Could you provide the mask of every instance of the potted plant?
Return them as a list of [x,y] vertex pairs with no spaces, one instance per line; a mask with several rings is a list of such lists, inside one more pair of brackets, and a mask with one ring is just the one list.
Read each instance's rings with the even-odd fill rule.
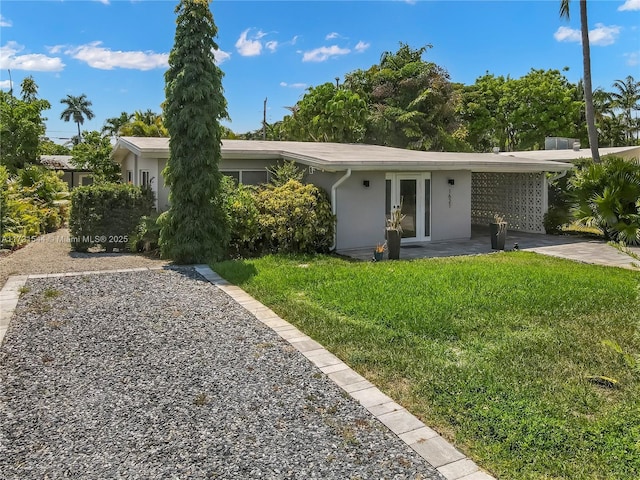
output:
[[400,245],[402,233],[402,220],[406,217],[402,213],[402,203],[398,206],[394,206],[391,211],[390,217],[387,221],[386,231],[386,235],[388,250],[388,259],[399,259],[400,253]]
[[504,216],[495,213],[494,217],[494,221],[489,224],[490,228],[491,244],[491,248],[495,250],[504,250],[505,246],[507,227],[507,223],[504,219]]
[[378,243],[375,248],[374,251],[374,261],[378,262],[383,260],[385,250],[387,249],[387,244],[386,242],[384,243]]

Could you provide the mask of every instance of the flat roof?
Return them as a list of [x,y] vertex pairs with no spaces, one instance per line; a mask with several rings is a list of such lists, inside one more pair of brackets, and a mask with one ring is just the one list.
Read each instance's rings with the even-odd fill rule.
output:
[[[500,152],[499,155],[509,157],[513,155],[521,158],[525,158],[541,160],[547,160],[565,162],[572,162],[581,159],[589,159],[592,157],[591,150],[587,148],[576,150],[571,149],[549,150],[526,151],[512,152]],[[599,148],[599,152],[601,156],[614,155],[618,155],[628,157],[635,157],[640,158],[640,146],[626,146],[624,147],[611,147]]]
[[[291,160],[329,171],[355,170],[406,171],[467,170],[477,172],[516,172],[563,171],[570,169],[572,165],[545,159],[534,159],[512,154],[506,156],[489,153],[428,152],[373,145],[313,142],[265,141],[243,140],[223,140],[221,148],[222,158],[226,160],[237,159],[272,159]],[[117,161],[121,161],[129,151],[143,157],[169,158],[169,139],[156,137],[120,137],[117,141],[111,156]]]

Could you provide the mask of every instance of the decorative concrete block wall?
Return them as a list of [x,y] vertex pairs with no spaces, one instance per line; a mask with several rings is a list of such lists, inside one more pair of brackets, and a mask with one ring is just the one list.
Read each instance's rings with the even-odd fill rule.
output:
[[471,200],[471,224],[476,225],[486,225],[493,220],[495,214],[503,215],[508,223],[508,229],[534,233],[545,233],[543,219],[548,207],[546,174],[542,172],[532,173],[491,173],[473,172],[472,177]]

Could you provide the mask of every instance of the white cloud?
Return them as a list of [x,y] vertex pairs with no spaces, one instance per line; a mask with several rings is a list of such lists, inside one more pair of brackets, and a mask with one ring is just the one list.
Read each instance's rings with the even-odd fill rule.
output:
[[621,30],[621,27],[613,25],[611,26],[606,26],[600,23],[596,23],[596,29],[590,30],[589,35],[590,43],[594,45],[606,46],[615,43],[619,34]]
[[230,59],[231,55],[230,53],[220,50],[215,50],[214,48],[213,52],[216,65],[219,65],[229,59]]
[[339,34],[336,32],[332,32],[328,34],[327,34],[325,38],[327,40],[335,39],[337,38],[341,38],[340,34]]
[[640,0],[626,0],[625,3],[618,8],[618,11],[629,11],[640,10]]
[[[594,45],[603,46],[613,45],[621,31],[621,27],[615,25],[607,26],[601,23],[597,23],[594,29],[590,30],[589,33],[590,44]],[[581,31],[577,29],[561,26],[554,34],[555,39],[560,42],[581,42]]]
[[4,17],[0,14],[0,27],[12,27],[12,22]]
[[326,47],[324,46],[310,51],[304,52],[303,57],[303,62],[322,62],[335,57],[348,54],[351,52],[350,49],[345,48],[341,48],[336,45],[332,45],[334,46]]
[[285,87],[297,89],[303,89],[307,87],[307,84],[303,83],[295,83],[289,84],[285,82],[280,82],[280,86]]
[[157,53],[150,51],[113,51],[107,48],[102,47],[102,42],[97,41],[88,44],[66,49],[65,53],[80,61],[87,63],[90,67],[105,70],[110,70],[117,68],[140,70],[144,71],[159,68],[164,68],[168,66],[169,53]]
[[110,0],[93,0],[96,1],[105,5],[110,5]]
[[627,58],[627,65],[633,67],[640,65],[640,51],[629,53],[623,55]]
[[255,35],[251,38],[248,38],[248,34],[250,29],[246,29],[248,30],[243,31],[235,44],[237,51],[243,56],[256,56],[261,54],[262,48],[262,44],[259,40],[265,35],[260,31]]
[[370,47],[370,43],[362,42],[364,41],[359,41],[355,47],[354,48],[356,52],[361,53],[368,49]]
[[11,87],[11,81],[9,80],[3,80],[1,81],[0,82],[0,89],[10,89]]
[[265,47],[272,52],[272,53],[276,51],[278,47],[278,42],[276,41],[268,41],[267,43],[266,41]]
[[567,42],[581,42],[581,34],[580,30],[576,30],[565,26],[560,26],[554,34],[555,39],[560,42],[566,41]]
[[13,41],[9,41],[5,46],[0,47],[0,69],[4,70],[9,69],[31,71],[47,71],[54,72],[63,70],[65,65],[59,57],[49,57],[43,54],[33,54],[17,55],[25,48]]

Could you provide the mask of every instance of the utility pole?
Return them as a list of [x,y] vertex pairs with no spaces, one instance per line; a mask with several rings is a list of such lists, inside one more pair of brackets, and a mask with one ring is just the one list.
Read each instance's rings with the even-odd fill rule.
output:
[[267,99],[266,97],[264,101],[263,112],[263,127],[262,132],[263,140],[266,140],[266,119],[267,103]]

